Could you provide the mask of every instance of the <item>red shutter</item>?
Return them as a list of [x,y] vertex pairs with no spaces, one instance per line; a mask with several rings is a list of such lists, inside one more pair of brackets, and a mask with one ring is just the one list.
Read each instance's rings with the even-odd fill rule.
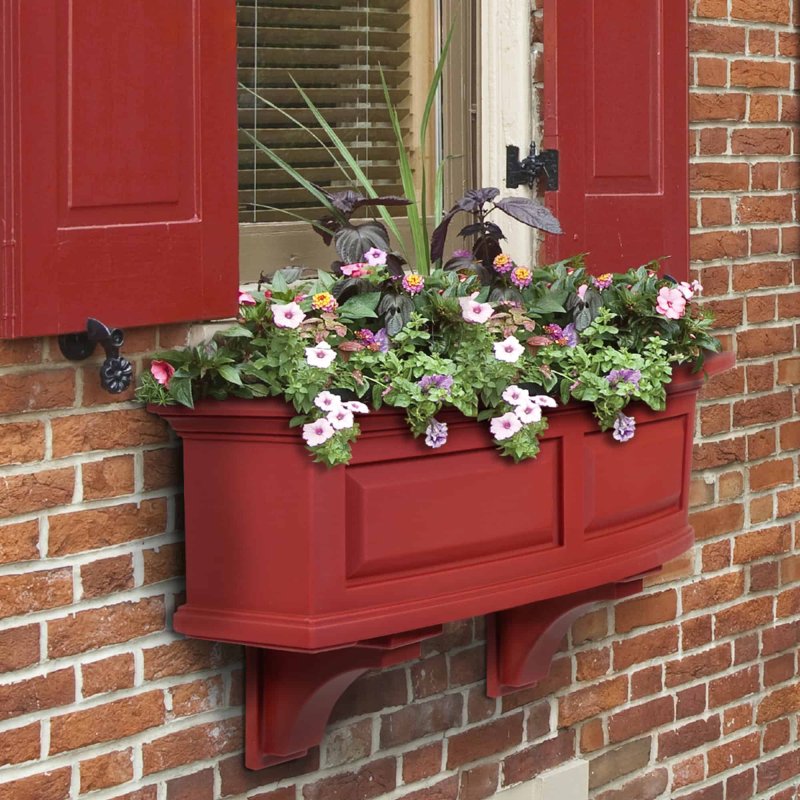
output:
[[688,9],[686,0],[545,0],[545,147],[559,149],[559,190],[548,194],[548,203],[566,232],[563,237],[549,237],[548,258],[553,260],[588,251],[588,265],[593,274],[623,270],[666,255],[665,271],[682,280],[688,275],[688,79],[687,48]]
[[84,330],[88,316],[118,327],[217,317],[233,313],[238,276],[236,182],[236,90],[235,3],[229,0],[0,0],[0,210],[3,252],[0,264],[0,336],[28,336]]

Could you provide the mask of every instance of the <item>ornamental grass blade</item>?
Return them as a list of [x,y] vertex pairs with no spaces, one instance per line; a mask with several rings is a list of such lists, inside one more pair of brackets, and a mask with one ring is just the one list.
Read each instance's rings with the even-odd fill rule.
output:
[[[373,198],[378,197],[379,195],[354,156],[324,117],[322,113],[294,78],[290,76],[291,80],[310,110],[343,158],[351,168],[358,182],[369,196]],[[382,218],[400,245],[406,255],[405,243],[394,220],[384,207],[379,206],[378,210]]]

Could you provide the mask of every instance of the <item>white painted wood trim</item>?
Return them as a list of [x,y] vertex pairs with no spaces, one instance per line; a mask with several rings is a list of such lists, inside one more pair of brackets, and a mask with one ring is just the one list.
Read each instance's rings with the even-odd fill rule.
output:
[[[532,196],[526,186],[511,190],[505,188],[505,149],[507,144],[517,144],[523,158],[534,135],[531,37],[531,0],[480,0],[480,42],[479,65],[480,86],[479,119],[481,186],[497,186],[503,195]],[[534,251],[534,233],[529,228],[504,216],[497,220],[509,240],[502,246],[520,264],[531,264]]]

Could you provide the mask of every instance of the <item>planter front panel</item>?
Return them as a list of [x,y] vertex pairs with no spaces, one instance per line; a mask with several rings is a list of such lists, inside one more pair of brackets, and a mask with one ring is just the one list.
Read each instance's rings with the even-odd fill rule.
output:
[[552,412],[538,459],[518,465],[497,456],[486,425],[449,415],[450,441],[435,451],[409,436],[401,414],[389,410],[361,418],[362,430],[350,467],[330,469],[312,462],[299,440],[299,431],[287,429],[291,411],[277,401],[231,401],[199,404],[193,413],[174,408],[160,409],[184,439],[187,542],[187,604],[176,613],[175,628],[193,636],[283,648],[322,649],[516,606],[628,578],[653,569],[686,550],[693,540],[687,521],[687,487],[697,381],[676,381],[665,413],[636,408],[637,436],[623,445],[599,431],[588,409],[572,406]]

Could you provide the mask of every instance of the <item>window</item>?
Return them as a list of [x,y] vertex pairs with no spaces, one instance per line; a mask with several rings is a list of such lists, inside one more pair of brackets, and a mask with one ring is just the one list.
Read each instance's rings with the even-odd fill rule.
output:
[[[442,88],[439,118],[425,147],[430,175],[441,151],[462,155],[448,164],[449,200],[475,182],[477,121],[476,102],[476,0],[237,0],[239,78],[239,204],[242,281],[255,280],[261,272],[290,264],[326,265],[333,255],[298,217],[314,219],[323,213],[310,196],[268,158],[241,130],[250,132],[317,185],[334,190],[346,185],[336,164],[315,137],[326,138],[291,81],[296,79],[358,158],[366,174],[382,194],[403,194],[397,175],[396,146],[384,103],[380,75],[382,68],[409,147],[419,158],[418,125],[444,33],[455,23],[455,33]],[[307,132],[260,98],[272,102],[311,130]]]

